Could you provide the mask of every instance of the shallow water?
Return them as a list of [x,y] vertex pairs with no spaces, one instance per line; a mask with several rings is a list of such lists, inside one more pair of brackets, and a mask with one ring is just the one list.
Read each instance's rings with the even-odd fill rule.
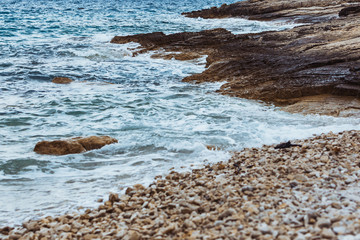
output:
[[[131,58],[131,50],[137,44],[117,45],[108,43],[113,36],[160,31],[167,33],[201,30],[224,27],[235,33],[253,32],[284,29],[292,26],[281,23],[263,23],[239,19],[208,20],[184,18],[179,13],[233,2],[203,0],[196,3],[189,1],[175,2],[165,1],[65,1],[4,1],[0,6],[0,193],[0,225],[18,224],[27,219],[73,211],[79,206],[94,207],[98,198],[102,198],[112,191],[116,192],[135,183],[149,184],[154,176],[165,174],[171,168],[179,169],[200,166],[204,163],[229,159],[228,151],[309,136],[323,132],[359,128],[359,120],[327,117],[294,115],[278,111],[273,107],[263,105],[254,101],[232,98],[214,93],[222,83],[197,85],[180,82],[184,77],[204,70],[204,60],[184,62],[169,60],[151,59],[148,53]],[[109,135],[118,139],[119,143],[78,155],[54,156],[36,155],[32,149],[38,141],[89,135]],[[54,76],[65,76],[74,79],[74,83],[67,85],[52,85],[51,81]],[[205,145],[216,145],[223,151],[209,151]]]

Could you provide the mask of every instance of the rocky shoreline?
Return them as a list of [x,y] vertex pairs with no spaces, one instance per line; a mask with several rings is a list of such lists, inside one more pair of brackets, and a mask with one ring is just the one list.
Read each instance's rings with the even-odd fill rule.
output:
[[221,18],[226,17],[244,17],[257,20],[273,20],[298,22],[307,24],[283,31],[235,35],[224,29],[207,30],[193,33],[189,32],[166,35],[160,32],[130,36],[115,36],[111,42],[120,44],[132,42],[140,43],[141,47],[134,54],[155,50],[154,57],[174,58],[180,60],[187,60],[207,54],[207,68],[204,72],[187,77],[184,81],[200,83],[217,81],[225,83],[218,92],[237,97],[260,100],[280,106],[286,111],[300,113],[315,113],[336,116],[360,116],[359,100],[360,92],[360,5],[358,1],[346,0],[333,1],[315,0],[290,1],[274,0],[252,0],[184,14],[189,17]]
[[[330,133],[303,140],[296,140],[291,144],[266,146],[234,152],[230,160],[187,172],[170,172],[164,179],[160,176],[148,187],[137,185],[127,189],[125,195],[110,194],[109,199],[96,209],[89,209],[84,212],[44,218],[23,223],[22,227],[4,227],[0,229],[0,239],[127,239],[131,240],[146,239],[329,239],[360,239],[360,143],[360,131],[347,131],[336,134]],[[207,54],[207,69],[202,73],[187,77],[184,81],[200,82],[217,81],[227,81],[218,92],[232,96],[260,100],[282,106],[284,111],[323,114],[338,116],[360,116],[360,12],[357,1],[341,0],[327,1],[323,0],[301,1],[250,0],[229,5],[184,14],[189,17],[219,18],[228,17],[245,17],[256,20],[279,20],[306,23],[293,29],[277,32],[235,35],[224,29],[208,30],[196,33],[181,33],[168,35],[156,33],[114,37],[113,43],[139,42],[141,46],[134,54],[154,51],[153,57],[183,60],[191,60]]]
[[233,157],[228,161],[181,173],[173,171],[164,178],[158,177],[148,188],[139,184],[127,189],[125,195],[110,194],[108,201],[93,210],[87,210],[82,214],[72,214],[55,217],[49,217],[36,221],[25,222],[20,229],[3,228],[0,233],[8,235],[4,239],[171,239],[356,239],[360,239],[360,180],[360,131],[346,131],[338,134],[328,133],[309,139],[295,141],[291,144],[276,145],[247,149],[233,153]]

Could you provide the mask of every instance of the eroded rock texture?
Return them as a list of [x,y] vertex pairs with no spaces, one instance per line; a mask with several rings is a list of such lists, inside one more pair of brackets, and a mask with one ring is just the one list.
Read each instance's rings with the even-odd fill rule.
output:
[[37,143],[34,149],[35,152],[39,154],[57,155],[61,155],[81,153],[87,151],[95,149],[99,149],[106,145],[119,142],[117,140],[108,136],[93,136],[85,138],[79,137],[69,139],[50,141],[42,141]]
[[[360,13],[354,1],[315,1],[247,1],[225,6],[186,14],[192,17],[213,17],[248,16],[254,19],[284,19],[284,12],[292,12],[291,18],[315,23],[299,26],[292,29],[278,32],[267,32],[252,34],[235,35],[224,29],[207,30],[195,33],[180,33],[168,35],[161,33],[142,34],[133,36],[114,37],[111,43],[118,43],[139,42],[142,46],[137,53],[152,50],[161,50],[167,52],[181,52],[181,54],[207,54],[207,68],[204,72],[187,77],[183,81],[193,81],[197,83],[219,81],[226,81],[219,92],[233,96],[266,101],[280,105],[294,104],[309,96],[325,95],[347,96],[345,103],[341,109],[332,110],[322,113],[336,116],[341,115],[341,110],[358,109],[353,100],[360,96]],[[210,14],[210,12],[219,12],[216,14]],[[162,54],[166,57],[170,54]],[[171,55],[176,58],[177,54]],[[324,22],[320,20],[327,18]]]
[[[224,4],[219,8],[215,7],[208,9],[183,13],[184,16],[195,18],[199,17],[204,18],[218,18],[239,17],[243,17],[252,20],[272,20],[277,19],[294,21],[300,23],[307,23],[322,22],[337,16],[340,11],[346,6],[352,7],[356,7],[359,2],[358,0],[289,0],[250,0],[235,3],[230,5]],[[354,12],[354,8],[350,12]]]

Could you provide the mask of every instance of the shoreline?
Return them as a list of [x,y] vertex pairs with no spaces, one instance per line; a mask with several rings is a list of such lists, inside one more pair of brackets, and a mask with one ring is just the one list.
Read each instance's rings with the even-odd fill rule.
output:
[[360,63],[360,54],[358,50],[360,43],[359,33],[360,29],[360,6],[357,2],[350,0],[325,1],[321,0],[291,2],[280,0],[256,0],[241,2],[183,14],[188,17],[220,18],[227,17],[240,17],[263,21],[276,20],[307,23],[287,30],[245,34],[236,35],[225,29],[221,28],[196,32],[186,32],[166,35],[160,32],[127,36],[115,36],[110,43],[119,44],[134,42],[138,43],[142,46],[136,49],[134,55],[152,51],[161,51],[154,54],[154,58],[162,57],[166,59],[189,60],[198,58],[207,54],[206,65],[207,69],[201,73],[192,75],[183,79],[183,81],[196,83],[211,82],[225,82],[218,92],[230,96],[263,101],[283,108],[284,111],[306,114],[315,112],[322,115],[339,116],[360,116],[360,83],[359,79]]
[[274,145],[245,149],[239,152],[234,152],[232,158],[226,162],[221,162],[188,172],[179,173],[172,170],[165,178],[158,177],[148,188],[138,184],[127,189],[125,195],[110,194],[108,201],[93,210],[87,209],[85,213],[68,214],[56,217],[47,217],[40,220],[26,222],[18,229],[2,229],[2,233],[8,231],[8,239],[77,239],[220,239],[356,239],[360,237],[360,223],[358,219],[360,212],[360,160],[360,131],[351,130],[338,133],[322,134],[309,139],[292,141],[293,146],[286,148],[278,148]]
[[[347,131],[340,134],[323,134],[313,138],[293,141],[303,146],[275,150],[274,145],[248,149],[233,153],[233,157],[227,162],[222,162],[186,173],[171,172],[163,179],[157,179],[147,188],[137,184],[127,190],[125,195],[111,194],[106,202],[97,209],[88,210],[83,214],[69,214],[29,221],[17,230],[7,227],[1,229],[0,239],[92,239],[96,238],[105,239],[197,239],[201,238],[212,239],[222,238],[227,239],[305,239],[315,237],[322,239],[337,239],[341,237],[348,239],[357,239],[360,235],[360,224],[357,220],[360,213],[360,200],[350,192],[360,193],[360,185],[358,179],[360,175],[359,149],[360,131]],[[359,58],[355,56],[346,61],[331,62],[331,59],[320,66],[316,65],[324,56],[332,58],[341,51],[351,52],[360,45],[360,41],[350,44],[351,48],[338,45],[340,51],[331,56],[322,54],[319,58],[313,59],[311,74],[323,74],[324,68],[332,74],[334,70],[344,73],[335,83],[314,86],[311,78],[306,78],[308,69],[301,69],[309,85],[296,88],[292,85],[279,88],[283,82],[272,79],[266,79],[268,68],[261,72],[258,65],[252,65],[265,55],[232,55],[231,46],[240,52],[249,47],[253,49],[263,45],[268,39],[272,48],[281,49],[298,39],[305,40],[315,31],[302,35],[295,35],[313,28],[320,28],[320,35],[329,24],[321,22],[325,19],[330,21],[333,27],[338,24],[336,31],[342,28],[349,21],[355,21],[348,26],[351,30],[360,21],[353,16],[343,19],[327,18],[334,13],[329,10],[332,14],[314,18],[308,15],[304,19],[312,24],[284,31],[253,34],[234,35],[225,29],[208,30],[197,33],[184,33],[168,35],[153,33],[117,38],[117,43],[135,41],[143,45],[140,52],[162,49],[166,52],[183,52],[173,57],[183,60],[190,60],[206,54],[208,69],[202,73],[183,79],[187,81],[203,82],[212,81],[228,81],[219,92],[232,96],[261,100],[283,106],[284,111],[303,113],[315,113],[336,116],[360,116],[359,85],[357,78],[360,67]],[[284,55],[311,47],[315,54],[326,52],[328,48],[312,42],[290,48],[278,54],[284,62]],[[234,69],[247,69],[249,65],[253,68],[240,76]],[[255,89],[250,86],[255,78],[265,78],[265,82],[255,82]],[[279,64],[281,68],[291,77],[288,66]],[[348,30],[340,42],[348,42]],[[273,57],[274,51],[270,51],[264,58]],[[250,57],[258,57],[247,66]],[[244,63],[238,60],[244,56]],[[267,19],[275,19],[274,14]],[[292,20],[297,14],[288,17]],[[245,45],[236,45],[244,41]],[[329,200],[325,204],[323,197]],[[170,57],[158,55],[154,57]],[[271,92],[276,90],[276,96]],[[282,43],[275,43],[274,39]],[[247,89],[245,93],[240,89]],[[325,40],[319,38],[315,41]],[[319,47],[321,51],[315,51]]]

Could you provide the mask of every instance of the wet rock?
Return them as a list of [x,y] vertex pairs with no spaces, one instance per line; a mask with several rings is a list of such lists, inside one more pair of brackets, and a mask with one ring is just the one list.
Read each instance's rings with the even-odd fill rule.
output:
[[118,194],[114,193],[111,193],[109,196],[109,200],[111,203],[118,202],[120,200]]
[[71,226],[67,224],[63,224],[65,225],[61,225],[56,228],[56,231],[61,232],[70,232],[71,230]]
[[74,81],[69,78],[65,77],[55,77],[54,79],[53,77],[52,83],[61,84],[68,84]]
[[107,136],[90,136],[92,137],[80,138],[75,138],[77,142],[79,142],[85,149],[87,151],[95,149],[99,149],[106,145],[107,145],[119,142],[117,140],[111,137]]
[[223,5],[219,8],[215,7],[207,9],[184,13],[185,16],[195,18],[201,17],[202,18],[214,18],[237,17],[246,17],[252,20],[266,20],[281,19],[285,21],[288,20],[294,20],[295,16],[299,17],[294,21],[299,22],[320,22],[334,18],[333,14],[337,14],[342,9],[344,4],[351,2],[352,1],[334,0],[325,2],[320,0],[305,0],[297,1],[275,0],[254,0],[248,1],[239,2],[227,5]]
[[34,232],[40,229],[40,226],[38,222],[36,221],[30,221],[25,223],[24,222],[23,227],[24,227],[30,231],[33,231]]
[[87,151],[100,148],[108,144],[117,143],[117,140],[108,136],[93,136],[84,138],[80,137],[70,139],[50,141],[42,141],[37,143],[34,149],[35,152],[39,154],[57,155],[61,155],[81,153]]
[[351,14],[355,14],[360,13],[360,6],[350,6],[352,7],[348,7],[341,9],[341,12],[340,10],[339,15],[340,17],[344,17],[349,15]]
[[0,234],[7,235],[8,235],[10,231],[14,229],[14,228],[7,226],[6,227],[0,228]]
[[[253,1],[244,1],[220,7],[185,14],[185,16],[211,18],[237,16],[260,20],[268,20],[277,19],[313,23],[282,31],[235,35],[224,29],[209,30],[196,33],[179,33],[167,35],[161,33],[143,34],[131,36],[114,37],[111,43],[127,43],[132,41],[140,43],[143,47],[137,52],[144,52],[157,49],[162,49],[166,52],[179,52],[186,53],[191,52],[202,55],[207,55],[207,69],[202,73],[186,77],[184,81],[199,83],[206,82],[226,82],[218,92],[232,96],[259,100],[274,103],[286,111],[304,113],[317,113],[336,116],[360,116],[360,110],[353,101],[360,98],[360,85],[358,74],[360,67],[360,59],[358,34],[360,27],[360,18],[355,14],[351,14],[344,18],[335,18],[343,7],[350,7],[349,12],[356,12],[353,7],[355,1],[337,0],[332,1],[314,0],[291,1],[279,0],[255,0]],[[316,104],[318,95],[321,100],[327,104]],[[342,104],[337,104],[338,98]]]

